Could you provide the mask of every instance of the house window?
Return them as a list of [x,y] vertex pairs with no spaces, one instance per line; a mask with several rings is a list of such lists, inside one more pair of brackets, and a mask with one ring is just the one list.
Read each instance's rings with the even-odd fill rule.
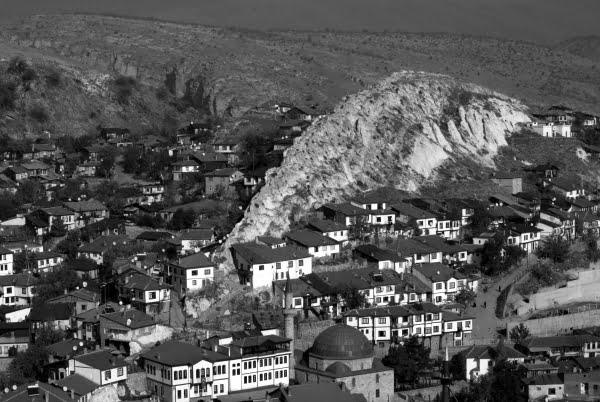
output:
[[150,299],[154,299],[157,298],[157,294],[154,290],[153,292],[150,292],[149,297]]
[[549,388],[548,391],[548,395],[556,395],[556,388]]
[[436,290],[441,290],[442,288],[442,283],[437,283],[435,284]]
[[281,263],[276,263],[276,269],[281,269]]
[[470,328],[471,326],[471,321],[465,321],[464,323],[466,328]]
[[434,326],[433,328],[433,332],[437,333],[438,331],[439,333],[439,326]]
[[304,265],[304,261],[302,260],[298,260],[298,264],[299,266],[303,266]]
[[106,372],[105,370],[105,374],[104,376],[105,380],[110,380],[111,378],[111,370],[107,370]]
[[369,318],[362,318],[361,321],[362,324],[369,324]]
[[121,367],[117,369],[117,374],[119,377],[124,375],[123,374],[124,371],[122,367]]
[[421,317],[420,315],[417,315],[414,317],[414,321],[417,322],[421,322]]
[[447,323],[447,329],[450,330],[452,329],[452,323]]
[[293,268],[293,261],[289,261],[288,264],[288,268]]
[[427,327],[425,329],[425,334],[431,334],[432,330],[431,328]]
[[192,276],[197,276],[198,274],[198,270],[192,270],[191,275]]
[[387,321],[385,317],[381,318],[378,319],[379,324],[386,324],[386,320]]
[[6,293],[8,294],[12,293],[12,287],[7,287],[6,289]]
[[456,287],[456,283],[454,282],[449,282],[449,289],[454,289]]
[[439,320],[440,316],[439,317],[439,313],[435,313],[437,314],[433,314],[433,320]]
[[197,285],[197,281],[196,280],[192,280],[192,285],[195,286]]
[[380,396],[380,390],[378,389],[376,389],[375,394],[376,398],[379,398]]
[[420,335],[422,331],[420,327],[415,329],[415,333]]
[[264,265],[259,265],[259,270],[264,270]]
[[211,275],[211,269],[205,269],[204,271],[204,275],[209,276]]
[[378,337],[386,337],[386,331],[378,331]]
[[302,299],[300,298],[296,298],[298,299],[294,299],[294,305],[297,306],[301,306],[302,304]]

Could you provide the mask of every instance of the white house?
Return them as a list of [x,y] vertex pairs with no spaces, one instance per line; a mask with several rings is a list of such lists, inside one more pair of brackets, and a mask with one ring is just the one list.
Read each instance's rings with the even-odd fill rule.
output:
[[251,390],[257,388],[289,383],[291,355],[289,339],[273,335],[266,336],[253,336],[235,340],[228,338],[227,342],[210,343],[207,341],[202,347],[175,341],[168,341],[141,355],[150,391],[168,402],[187,402],[201,399],[210,400],[227,395],[232,392]]
[[45,251],[40,253],[36,253],[33,255],[34,265],[38,272],[49,272],[53,270],[58,266],[59,266],[63,263],[64,259],[63,255],[49,251]]
[[179,258],[175,261],[170,263],[168,269],[171,275],[172,281],[172,285],[177,292],[181,295],[200,290],[214,280],[215,265],[202,253],[198,253]]
[[520,247],[528,253],[528,254],[534,252],[538,248],[542,230],[537,228],[538,227],[522,224],[524,225],[514,225],[509,227],[509,232],[506,241],[507,245],[515,245]]
[[12,275],[14,272],[14,266],[13,268],[14,260],[14,253],[10,250],[4,247],[0,246],[0,276],[8,275]]
[[432,299],[435,304],[441,304],[453,302],[455,294],[464,288],[469,288],[476,292],[478,285],[478,281],[467,278],[465,275],[443,264],[420,264],[413,267],[413,274],[432,288]]
[[15,274],[13,275],[6,275],[0,276],[0,286],[1,290],[0,299],[0,305],[16,306],[21,305],[27,306],[31,304],[32,297],[34,296],[34,287],[37,281],[31,274]]
[[69,374],[77,374],[101,386],[118,383],[127,379],[127,374],[128,364],[122,359],[114,355],[108,350],[99,350],[79,355],[69,360]]
[[294,279],[312,272],[312,256],[304,249],[297,247],[290,246],[280,247],[270,247],[263,244],[255,243],[240,243],[232,246],[231,250],[234,263],[240,276],[254,288],[266,287],[270,287],[273,281],[277,280],[281,280],[289,278]]
[[305,250],[315,258],[336,258],[340,253],[340,243],[330,237],[321,235],[320,233],[305,229],[289,232],[285,237],[289,243]]
[[438,226],[437,222],[438,216],[432,213],[416,207],[410,204],[401,202],[396,204],[391,205],[391,210],[396,213],[396,219],[398,222],[402,222],[406,224],[415,224],[419,232],[418,235],[433,235],[437,234]]
[[349,231],[347,226],[341,223],[331,220],[315,219],[311,219],[308,223],[308,227],[313,230],[325,236],[327,236],[338,242],[343,246],[347,244],[349,239],[348,237]]
[[521,363],[525,362],[526,356],[508,345],[501,345],[498,347],[493,347],[485,345],[479,345],[475,346],[472,346],[461,353],[465,360],[466,381],[468,381],[487,374],[491,372],[496,362],[499,358],[506,358],[508,362]]

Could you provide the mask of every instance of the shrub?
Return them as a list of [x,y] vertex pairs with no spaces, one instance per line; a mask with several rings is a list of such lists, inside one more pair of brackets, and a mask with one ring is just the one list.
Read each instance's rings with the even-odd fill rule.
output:
[[30,117],[39,123],[45,123],[48,121],[49,117],[48,113],[43,105],[37,104],[32,107],[29,112]]
[[21,57],[17,56],[12,58],[9,62],[8,69],[7,67],[7,72],[11,74],[15,74],[20,75],[24,73],[27,68],[29,68],[29,66],[27,62]]
[[29,67],[27,67],[23,72],[21,75],[21,77],[22,81],[26,83],[34,80],[37,78],[37,74],[35,70],[33,68]]
[[137,86],[137,82],[134,77],[120,76],[114,80],[114,82],[117,99],[121,104],[129,104],[129,99],[133,92],[133,89]]
[[11,110],[15,107],[16,91],[16,85],[11,82],[0,82],[0,109],[7,110]]
[[53,87],[57,87],[61,85],[62,81],[62,77],[59,71],[55,70],[51,70],[45,77],[46,82],[49,86]]

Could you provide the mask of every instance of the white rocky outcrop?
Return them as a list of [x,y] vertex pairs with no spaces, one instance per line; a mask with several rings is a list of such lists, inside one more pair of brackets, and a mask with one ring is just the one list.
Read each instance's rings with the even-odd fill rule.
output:
[[346,97],[333,113],[314,124],[286,152],[282,166],[267,171],[266,184],[251,202],[242,221],[236,226],[225,245],[224,256],[230,259],[228,249],[231,244],[254,240],[256,236],[267,234],[278,236],[288,229],[291,221],[326,203],[338,201],[363,191],[372,190],[385,185],[416,192],[424,182],[435,178],[435,169],[450,158],[457,156],[466,157],[485,165],[491,165],[499,147],[506,145],[505,134],[515,131],[520,123],[528,122],[526,107],[518,101],[478,86],[463,83],[447,76],[427,73],[406,71],[397,73],[373,87],[355,95]]

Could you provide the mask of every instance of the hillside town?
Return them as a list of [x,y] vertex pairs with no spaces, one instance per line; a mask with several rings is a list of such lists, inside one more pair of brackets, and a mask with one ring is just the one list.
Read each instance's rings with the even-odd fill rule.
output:
[[[600,306],[597,301],[600,224],[598,187],[556,161],[491,174],[484,180],[492,191],[479,197],[423,197],[382,189],[323,204],[292,224],[283,235],[271,233],[223,247],[249,205],[302,133],[328,114],[318,105],[278,103],[257,107],[275,122],[269,136],[248,134],[226,141],[216,139],[217,126],[209,121],[184,123],[175,133],[138,133],[131,127],[99,127],[97,133],[76,138],[58,137],[48,132],[33,140],[4,140],[0,147],[0,363],[1,401],[244,401],[395,401],[468,400],[468,393],[505,392],[512,401],[593,400],[600,398]],[[519,135],[576,143],[589,160],[599,159],[600,147],[585,139],[600,125],[600,117],[563,106],[534,111]]]

